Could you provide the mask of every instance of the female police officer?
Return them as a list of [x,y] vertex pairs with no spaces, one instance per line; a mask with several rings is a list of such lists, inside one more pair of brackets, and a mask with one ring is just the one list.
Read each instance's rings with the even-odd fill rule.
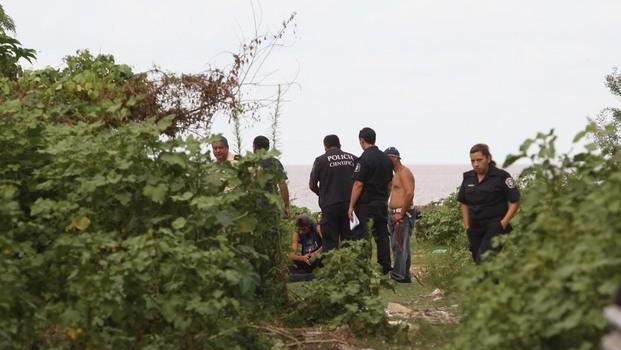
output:
[[483,144],[475,144],[470,151],[470,158],[473,170],[464,173],[458,196],[463,223],[467,233],[471,251],[474,261],[479,265],[482,254],[491,248],[491,239],[498,234],[509,233],[512,229],[510,222],[516,213],[519,207],[520,194],[513,179],[507,171],[497,168],[487,145]]

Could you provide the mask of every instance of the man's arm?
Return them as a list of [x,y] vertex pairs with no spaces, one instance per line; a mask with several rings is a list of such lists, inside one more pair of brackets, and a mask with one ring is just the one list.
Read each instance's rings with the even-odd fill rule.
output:
[[294,232],[292,236],[291,250],[289,254],[289,258],[293,261],[297,261],[309,263],[307,256],[299,255],[297,253],[299,241],[299,237],[297,233],[298,232]]
[[350,220],[354,219],[353,218],[353,214],[354,208],[355,207],[364,187],[364,183],[358,180],[355,180],[353,185],[350,199],[350,203],[348,211],[348,215]]
[[289,193],[288,186],[286,182],[287,181],[281,181],[278,185],[281,196],[283,200],[284,208],[284,212],[283,214],[286,219],[290,216],[290,206]]
[[464,204],[465,203],[460,203],[460,210],[464,227],[467,231],[470,227],[469,216],[469,210],[468,205]]
[[411,176],[412,186],[412,199],[411,203],[413,207],[414,204],[415,196],[415,179],[414,175],[410,172]]
[[309,189],[316,194],[319,195],[319,188],[318,184],[319,180],[319,165],[317,161],[318,160],[315,160],[310,176],[309,185]]

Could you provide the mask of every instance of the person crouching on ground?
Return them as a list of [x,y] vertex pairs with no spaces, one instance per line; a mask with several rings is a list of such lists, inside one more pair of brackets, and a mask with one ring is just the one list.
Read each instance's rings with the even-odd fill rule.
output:
[[410,236],[414,224],[415,216],[414,201],[415,179],[410,169],[402,164],[399,151],[393,147],[389,147],[384,152],[390,159],[393,165],[394,173],[389,200],[389,211],[390,219],[388,222],[388,227],[391,238],[393,257],[394,262],[393,269],[390,273],[390,277],[397,282],[406,283],[411,283],[411,278],[410,267],[411,263]]
[[[321,235],[318,231],[316,225],[312,223],[311,218],[306,215],[299,215],[296,219],[296,229],[291,238],[291,250],[289,257],[297,270],[300,270],[306,273],[311,273],[316,268],[320,266],[320,261],[318,258],[322,250],[322,239]],[[299,246],[301,246],[301,251],[299,254]]]

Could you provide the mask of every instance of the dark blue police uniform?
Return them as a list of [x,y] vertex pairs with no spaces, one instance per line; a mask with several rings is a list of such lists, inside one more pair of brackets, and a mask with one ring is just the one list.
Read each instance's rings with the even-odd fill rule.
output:
[[511,175],[506,171],[490,165],[487,173],[480,183],[474,170],[463,173],[463,180],[458,193],[458,201],[468,206],[468,213],[470,226],[467,233],[473,258],[476,263],[480,263],[482,254],[491,248],[491,240],[495,235],[508,233],[513,229],[509,224],[504,230],[500,222],[507,212],[509,202],[515,203],[520,201],[520,193]]
[[322,155],[315,159],[310,176],[309,185],[310,189],[318,195],[319,203],[322,212],[321,227],[324,243],[323,251],[325,252],[337,247],[339,240],[351,239],[349,224],[348,211],[353,182],[352,177],[355,166],[356,157],[349,153],[342,151],[339,147],[335,147],[328,150]]
[[371,146],[364,151],[358,160],[353,175],[353,179],[357,181],[361,181],[364,185],[362,192],[356,204],[355,212],[360,221],[360,225],[356,230],[358,238],[362,238],[364,233],[368,231],[367,224],[369,220],[373,220],[373,234],[377,247],[377,261],[382,267],[384,273],[389,272],[391,268],[390,245],[389,235],[387,226],[388,220],[388,212],[387,203],[390,192],[389,186],[393,177],[393,166],[388,156],[376,146]]

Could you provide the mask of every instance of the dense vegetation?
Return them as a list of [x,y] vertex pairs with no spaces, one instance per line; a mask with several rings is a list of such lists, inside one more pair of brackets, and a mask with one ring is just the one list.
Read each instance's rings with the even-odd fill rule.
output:
[[[258,157],[247,156],[235,167],[215,165],[201,146],[206,140],[160,137],[171,126],[171,118],[135,121],[123,119],[134,105],[117,100],[133,73],[126,67],[117,65],[108,57],[81,56],[67,58],[68,67],[61,71],[50,69],[26,73],[18,81],[0,80],[0,159],[3,165],[0,171],[0,277],[3,287],[0,292],[0,340],[2,347],[20,349],[35,346],[46,348],[222,348],[252,342],[246,320],[265,305],[283,303],[285,296],[282,276],[284,265],[275,196],[262,190],[265,183],[277,175],[263,172],[258,165]],[[106,120],[119,120],[113,128]]]
[[[265,154],[246,154],[235,166],[215,164],[205,146],[209,137],[188,137],[188,130],[207,130],[217,112],[236,119],[246,107],[239,100],[240,76],[260,45],[261,37],[247,45],[228,70],[215,69],[198,75],[177,75],[155,70],[138,74],[106,55],[93,56],[86,51],[66,58],[64,67],[22,71],[19,59],[34,59],[34,53],[6,34],[15,26],[0,9],[0,250],[0,349],[243,349],[271,348],[275,340],[264,336],[265,322],[296,326],[348,324],[359,336],[389,331],[379,296],[381,288],[389,286],[370,260],[370,242],[363,241],[327,255],[317,280],[287,291],[285,253],[292,222],[280,222],[279,197],[265,190],[265,184],[283,175],[258,167]],[[472,266],[454,195],[427,207],[417,225],[417,240],[445,249],[429,255],[425,282],[443,288],[461,300],[462,320],[450,349],[595,349],[605,324],[600,312],[621,280],[621,168],[621,110],[610,107],[575,138],[582,152],[558,154],[553,131],[526,141],[507,164],[525,158],[533,163],[522,174],[523,203],[512,234],[500,239],[502,250],[487,255],[482,266]],[[621,77],[616,71],[606,79],[612,93],[621,97]]]
[[[526,170],[528,184],[525,189],[523,206],[516,232],[502,240],[502,251],[482,265],[481,269],[472,270],[462,282],[464,290],[468,290],[464,302],[465,318],[455,349],[596,349],[605,324],[601,310],[610,300],[621,279],[621,241],[619,216],[621,209],[621,173],[618,151],[610,154],[597,150],[595,142],[586,147],[592,151],[571,155],[563,154],[557,158],[554,149],[554,135],[550,133],[525,142],[522,147],[523,155],[530,155],[536,163]],[[595,137],[598,127],[594,123],[585,132]],[[534,153],[528,153],[532,142],[539,147]]]
[[[452,197],[428,207],[417,227],[419,238],[448,247],[447,253],[431,258],[428,277],[436,284],[455,291],[462,298],[463,318],[452,349],[597,349],[600,337],[606,325],[602,315],[603,306],[608,304],[621,279],[621,223],[618,219],[621,211],[621,176],[620,161],[621,111],[617,108],[608,108],[573,140],[581,152],[559,154],[556,150],[554,132],[538,134],[536,138],[525,141],[516,155],[508,157],[505,166],[520,159],[530,159],[532,163],[521,175],[523,198],[522,208],[515,221],[516,228],[512,234],[498,240],[502,248],[498,254],[490,253],[481,266],[475,268],[470,264],[458,237],[463,237],[457,206]],[[616,71],[606,79],[614,95],[621,96],[621,78]]]
[[311,326],[320,323],[326,323],[334,325],[347,324],[358,334],[375,333],[381,333],[386,330],[386,318],[384,312],[385,305],[378,298],[381,288],[390,288],[391,284],[387,278],[381,274],[370,258],[370,250],[371,244],[370,240],[351,243],[348,248],[336,250],[324,254],[324,267],[318,270],[317,279],[303,285],[294,296],[296,303],[289,318],[293,324]]
[[[280,222],[280,197],[265,190],[268,181],[279,181],[282,174],[263,170],[258,163],[269,154],[246,154],[235,166],[214,163],[206,147],[209,137],[189,137],[186,131],[207,130],[216,112],[237,118],[246,107],[239,100],[240,74],[261,45],[261,38],[253,40],[240,55],[235,55],[233,68],[226,71],[215,69],[200,75],[174,75],[156,70],[141,74],[105,55],[93,56],[85,51],[65,58],[65,66],[23,72],[14,57],[2,59],[11,69],[1,72],[0,84],[0,260],[0,349],[47,348],[100,349],[261,348],[273,345],[258,325],[289,314],[283,322],[302,323],[295,317],[308,311],[308,297],[321,309],[329,296],[335,312],[315,315],[312,320],[351,324],[357,330],[386,324],[378,294],[382,279],[375,271],[363,243],[327,256],[325,261],[338,260],[338,265],[319,274],[327,278],[310,284],[304,293],[287,295],[285,255],[292,222]],[[329,280],[350,281],[344,294]],[[340,264],[357,268],[345,274],[337,269]],[[355,317],[367,313],[362,322]]]

